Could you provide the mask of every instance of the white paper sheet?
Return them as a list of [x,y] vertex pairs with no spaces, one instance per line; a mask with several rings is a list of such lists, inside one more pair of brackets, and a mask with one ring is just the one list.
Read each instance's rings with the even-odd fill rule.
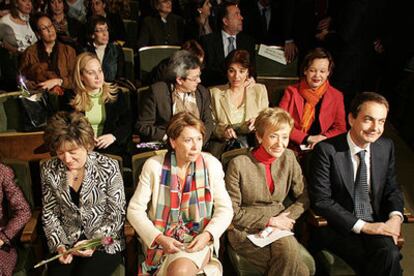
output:
[[258,54],[262,56],[270,59],[285,65],[287,64],[287,61],[285,57],[284,50],[279,46],[269,46],[262,44],[260,44]]
[[259,232],[258,234],[252,234],[247,236],[248,239],[254,243],[252,244],[254,244],[262,248],[263,247],[281,238],[294,235],[294,233],[289,231],[283,230],[275,230],[277,231],[273,231],[269,236],[263,238],[259,236]]

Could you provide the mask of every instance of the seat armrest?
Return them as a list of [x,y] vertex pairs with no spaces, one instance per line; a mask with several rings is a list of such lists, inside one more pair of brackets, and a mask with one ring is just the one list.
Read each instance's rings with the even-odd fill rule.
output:
[[404,223],[413,223],[414,221],[414,217],[410,211],[406,208],[404,208],[404,214],[403,212],[404,219]]
[[33,210],[32,215],[28,222],[26,224],[22,232],[22,234],[20,240],[23,244],[29,244],[34,243],[37,238],[37,226],[40,214],[40,210]]
[[308,212],[307,219],[308,223],[315,227],[323,227],[328,225],[328,224],[327,220],[323,217],[318,215],[311,209],[309,209]]

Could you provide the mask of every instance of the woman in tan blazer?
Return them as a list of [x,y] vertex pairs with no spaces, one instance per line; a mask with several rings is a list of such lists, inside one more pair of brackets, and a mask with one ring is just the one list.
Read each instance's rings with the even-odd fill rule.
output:
[[225,148],[225,142],[236,138],[240,143],[242,147],[254,146],[254,139],[247,139],[247,136],[254,131],[254,125],[255,119],[260,111],[269,106],[267,91],[264,85],[255,83],[252,79],[252,67],[250,63],[250,57],[248,52],[244,50],[235,50],[229,54],[226,59],[227,75],[229,83],[226,86],[210,88],[212,103],[212,108],[216,123],[214,134],[216,141],[210,143],[210,150],[214,155],[219,157]]
[[270,235],[274,232],[287,231],[293,231],[294,223],[309,206],[309,201],[300,167],[293,152],[287,148],[289,141],[289,136],[293,127],[294,121],[288,113],[280,108],[269,108],[262,111],[255,120],[256,136],[260,146],[247,154],[238,156],[230,161],[226,174],[226,186],[232,201],[234,213],[232,224],[228,232],[229,243],[237,253],[247,259],[259,269],[264,275],[309,275],[309,271],[302,258],[302,251],[299,244],[293,235],[283,237],[263,247],[256,246],[246,237],[250,234]]

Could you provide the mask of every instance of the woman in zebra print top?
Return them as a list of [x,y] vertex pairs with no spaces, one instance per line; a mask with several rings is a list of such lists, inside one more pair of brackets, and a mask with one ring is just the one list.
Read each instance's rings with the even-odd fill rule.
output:
[[121,251],[125,248],[123,233],[123,227],[125,216],[125,198],[122,178],[117,162],[103,155],[92,151],[95,144],[94,132],[88,120],[80,113],[59,112],[49,119],[44,138],[52,153],[56,153],[57,157],[47,161],[41,166],[41,174],[43,199],[43,211],[42,217],[44,231],[46,235],[50,253],[55,254],[64,252],[70,248],[88,240],[107,236],[111,236],[115,242],[103,248],[83,250],[60,257],[58,261],[52,262],[48,269],[50,275],[110,275],[122,261]]

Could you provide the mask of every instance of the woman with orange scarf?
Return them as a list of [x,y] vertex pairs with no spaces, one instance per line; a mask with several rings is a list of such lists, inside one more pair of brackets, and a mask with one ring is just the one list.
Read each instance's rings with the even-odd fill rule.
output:
[[319,142],[327,138],[346,132],[345,111],[343,98],[343,94],[329,84],[328,78],[331,72],[333,65],[332,55],[327,51],[321,48],[316,48],[308,53],[304,60],[302,68],[302,80],[297,84],[287,87],[279,106],[289,112],[295,121],[291,136],[291,147],[299,151],[299,146],[304,145],[311,149]]

